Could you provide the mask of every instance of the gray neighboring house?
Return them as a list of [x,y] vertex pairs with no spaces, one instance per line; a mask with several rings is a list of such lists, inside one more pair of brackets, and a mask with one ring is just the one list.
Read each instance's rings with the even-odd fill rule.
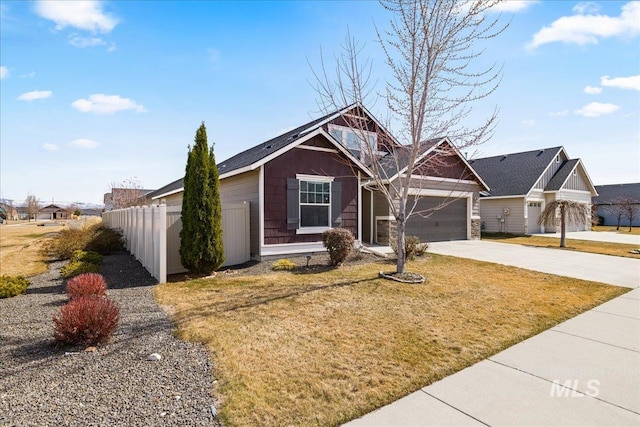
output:
[[[637,210],[640,210],[640,183],[631,183],[627,184],[600,185],[595,187],[599,196],[593,197],[592,202],[596,215],[603,217],[604,221],[603,225],[612,226],[617,226],[617,216],[613,213],[611,213],[609,208],[618,200],[624,197],[628,197],[632,199]],[[629,226],[629,220],[623,215],[620,222],[620,226]],[[633,221],[632,226],[640,226],[640,213]]]
[[[592,198],[598,194],[581,160],[577,159],[570,159],[563,146],[555,147],[476,159],[468,162],[490,188],[488,193],[481,194],[480,203],[480,212],[483,230],[490,232],[501,232],[517,234],[529,234],[559,231],[559,220],[554,224],[539,225],[538,220],[546,205],[552,201],[561,199],[583,202],[590,206]],[[569,225],[567,231],[590,230],[590,218],[586,217],[582,223]]]

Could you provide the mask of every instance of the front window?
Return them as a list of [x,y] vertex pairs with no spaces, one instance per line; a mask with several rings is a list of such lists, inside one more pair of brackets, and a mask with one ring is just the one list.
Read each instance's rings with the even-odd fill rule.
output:
[[331,182],[304,181],[300,180],[300,227],[329,227],[330,216]]
[[377,152],[377,134],[374,132],[356,129],[352,129],[348,127],[329,124],[329,132],[336,140],[349,149],[360,151],[364,149],[369,145],[370,149]]

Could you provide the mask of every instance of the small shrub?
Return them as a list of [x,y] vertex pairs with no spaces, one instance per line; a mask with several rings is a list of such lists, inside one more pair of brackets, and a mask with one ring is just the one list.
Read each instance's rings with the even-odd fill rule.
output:
[[85,296],[106,297],[107,284],[103,276],[97,273],[83,273],[71,278],[66,285],[66,291],[70,300]]
[[355,239],[353,235],[349,230],[342,228],[335,228],[323,232],[322,237],[324,247],[326,247],[329,255],[331,265],[336,266],[345,261],[352,249]]
[[24,293],[27,289],[31,282],[27,279],[22,276],[16,276],[0,275],[0,298],[7,298],[15,296]]
[[[420,238],[416,236],[405,236],[405,249],[406,259],[412,260],[416,257],[425,255],[428,248],[428,243],[421,243]],[[390,245],[395,254],[397,255],[397,240],[393,239],[391,240]]]
[[119,307],[110,299],[85,296],[73,300],[63,306],[58,314],[53,316],[54,328],[54,338],[58,343],[73,345],[96,345],[107,341],[111,336],[117,327],[119,319]]
[[93,251],[87,251],[79,250],[75,251],[71,259],[72,263],[74,261],[85,262],[98,265],[101,264],[104,257],[98,253]]
[[297,264],[292,261],[288,259],[282,259],[275,261],[272,265],[272,270],[279,271],[288,271],[293,270],[297,268]]
[[115,230],[110,229],[101,225],[94,225],[89,228],[92,236],[83,249],[96,252],[103,255],[107,255],[121,251],[124,249],[122,234]]
[[61,276],[64,278],[70,278],[78,275],[84,273],[99,273],[99,265],[94,264],[86,262],[78,261],[70,261],[69,263],[61,268]]

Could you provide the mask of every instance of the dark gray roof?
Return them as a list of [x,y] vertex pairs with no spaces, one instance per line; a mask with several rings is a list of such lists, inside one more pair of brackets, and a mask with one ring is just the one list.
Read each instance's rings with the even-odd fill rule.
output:
[[158,189],[148,193],[145,195],[147,198],[151,198],[171,192],[183,188],[183,178],[181,178],[168,184]]
[[605,204],[612,203],[615,199],[623,197],[630,197],[640,204],[640,183],[629,183],[627,184],[621,184],[603,185],[595,186],[596,191],[598,192],[599,196],[593,197],[592,200],[593,204]]
[[522,196],[528,193],[548,166],[562,150],[561,146],[530,151],[469,160],[470,164],[490,189],[490,196]]
[[548,183],[544,190],[545,191],[559,191],[564,183],[575,167],[579,161],[579,159],[571,159],[563,162],[552,178]]
[[293,143],[318,127],[319,124],[336,113],[337,111],[314,120],[288,132],[257,145],[234,156],[218,164],[218,170],[221,175],[253,164],[263,159],[273,153]]

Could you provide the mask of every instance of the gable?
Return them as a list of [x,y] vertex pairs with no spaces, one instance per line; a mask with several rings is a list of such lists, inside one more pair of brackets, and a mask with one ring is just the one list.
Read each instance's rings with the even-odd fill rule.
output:
[[[563,159],[564,147],[549,148],[476,159],[469,161],[471,166],[490,187],[490,197],[525,196],[538,182],[543,174],[554,168],[551,165],[559,154]],[[552,171],[551,176],[556,172]]]

